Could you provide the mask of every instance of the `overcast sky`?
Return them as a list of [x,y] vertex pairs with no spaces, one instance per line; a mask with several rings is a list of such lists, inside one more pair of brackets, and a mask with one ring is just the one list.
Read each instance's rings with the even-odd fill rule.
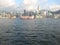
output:
[[15,8],[19,7],[21,9],[25,8],[25,9],[29,10],[33,10],[37,8],[38,4],[40,7],[40,9],[44,9],[55,10],[59,10],[60,8],[60,0],[0,0],[0,7],[10,7]]

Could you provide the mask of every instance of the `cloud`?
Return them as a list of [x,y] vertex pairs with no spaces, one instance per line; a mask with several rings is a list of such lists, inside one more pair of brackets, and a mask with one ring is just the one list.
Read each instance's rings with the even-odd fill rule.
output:
[[23,3],[26,9],[28,10],[32,10],[36,9],[36,8],[39,4],[41,2],[46,2],[48,0],[24,0]]
[[[19,9],[17,10],[21,9],[34,10],[36,9],[39,4],[40,8],[41,6],[40,2],[41,3],[47,2],[47,0],[23,0],[22,1],[23,2],[19,4],[16,3],[16,0],[0,0],[0,7],[10,7],[14,9]],[[20,2],[21,0],[19,0]]]
[[51,11],[55,11],[60,10],[60,5],[56,4],[49,4],[51,5],[47,4],[43,6],[42,9],[50,10]]
[[0,6],[7,7],[9,7],[15,5],[15,0],[0,0]]
[[51,11],[55,11],[60,9],[60,5],[53,5],[49,6],[49,7]]
[[23,3],[26,9],[29,10],[33,10],[35,6],[38,1],[39,0],[24,0]]

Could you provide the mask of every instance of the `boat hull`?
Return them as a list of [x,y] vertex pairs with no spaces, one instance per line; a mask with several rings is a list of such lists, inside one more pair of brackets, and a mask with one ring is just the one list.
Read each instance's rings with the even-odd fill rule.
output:
[[34,16],[20,16],[21,19],[34,19]]

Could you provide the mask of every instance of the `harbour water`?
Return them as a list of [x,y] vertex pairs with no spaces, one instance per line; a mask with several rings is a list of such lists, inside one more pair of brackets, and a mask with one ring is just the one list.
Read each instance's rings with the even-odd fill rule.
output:
[[41,19],[27,20],[22,20],[18,18],[14,19],[0,19],[0,45],[60,45],[60,19],[50,19],[52,18]]

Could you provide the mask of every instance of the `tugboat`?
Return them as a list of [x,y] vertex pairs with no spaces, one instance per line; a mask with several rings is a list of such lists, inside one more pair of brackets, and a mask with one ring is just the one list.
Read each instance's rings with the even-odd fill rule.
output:
[[20,17],[20,19],[34,19],[35,18],[33,14],[30,12],[26,12],[26,10],[24,10],[24,12]]
[[34,16],[20,16],[21,19],[34,19]]

